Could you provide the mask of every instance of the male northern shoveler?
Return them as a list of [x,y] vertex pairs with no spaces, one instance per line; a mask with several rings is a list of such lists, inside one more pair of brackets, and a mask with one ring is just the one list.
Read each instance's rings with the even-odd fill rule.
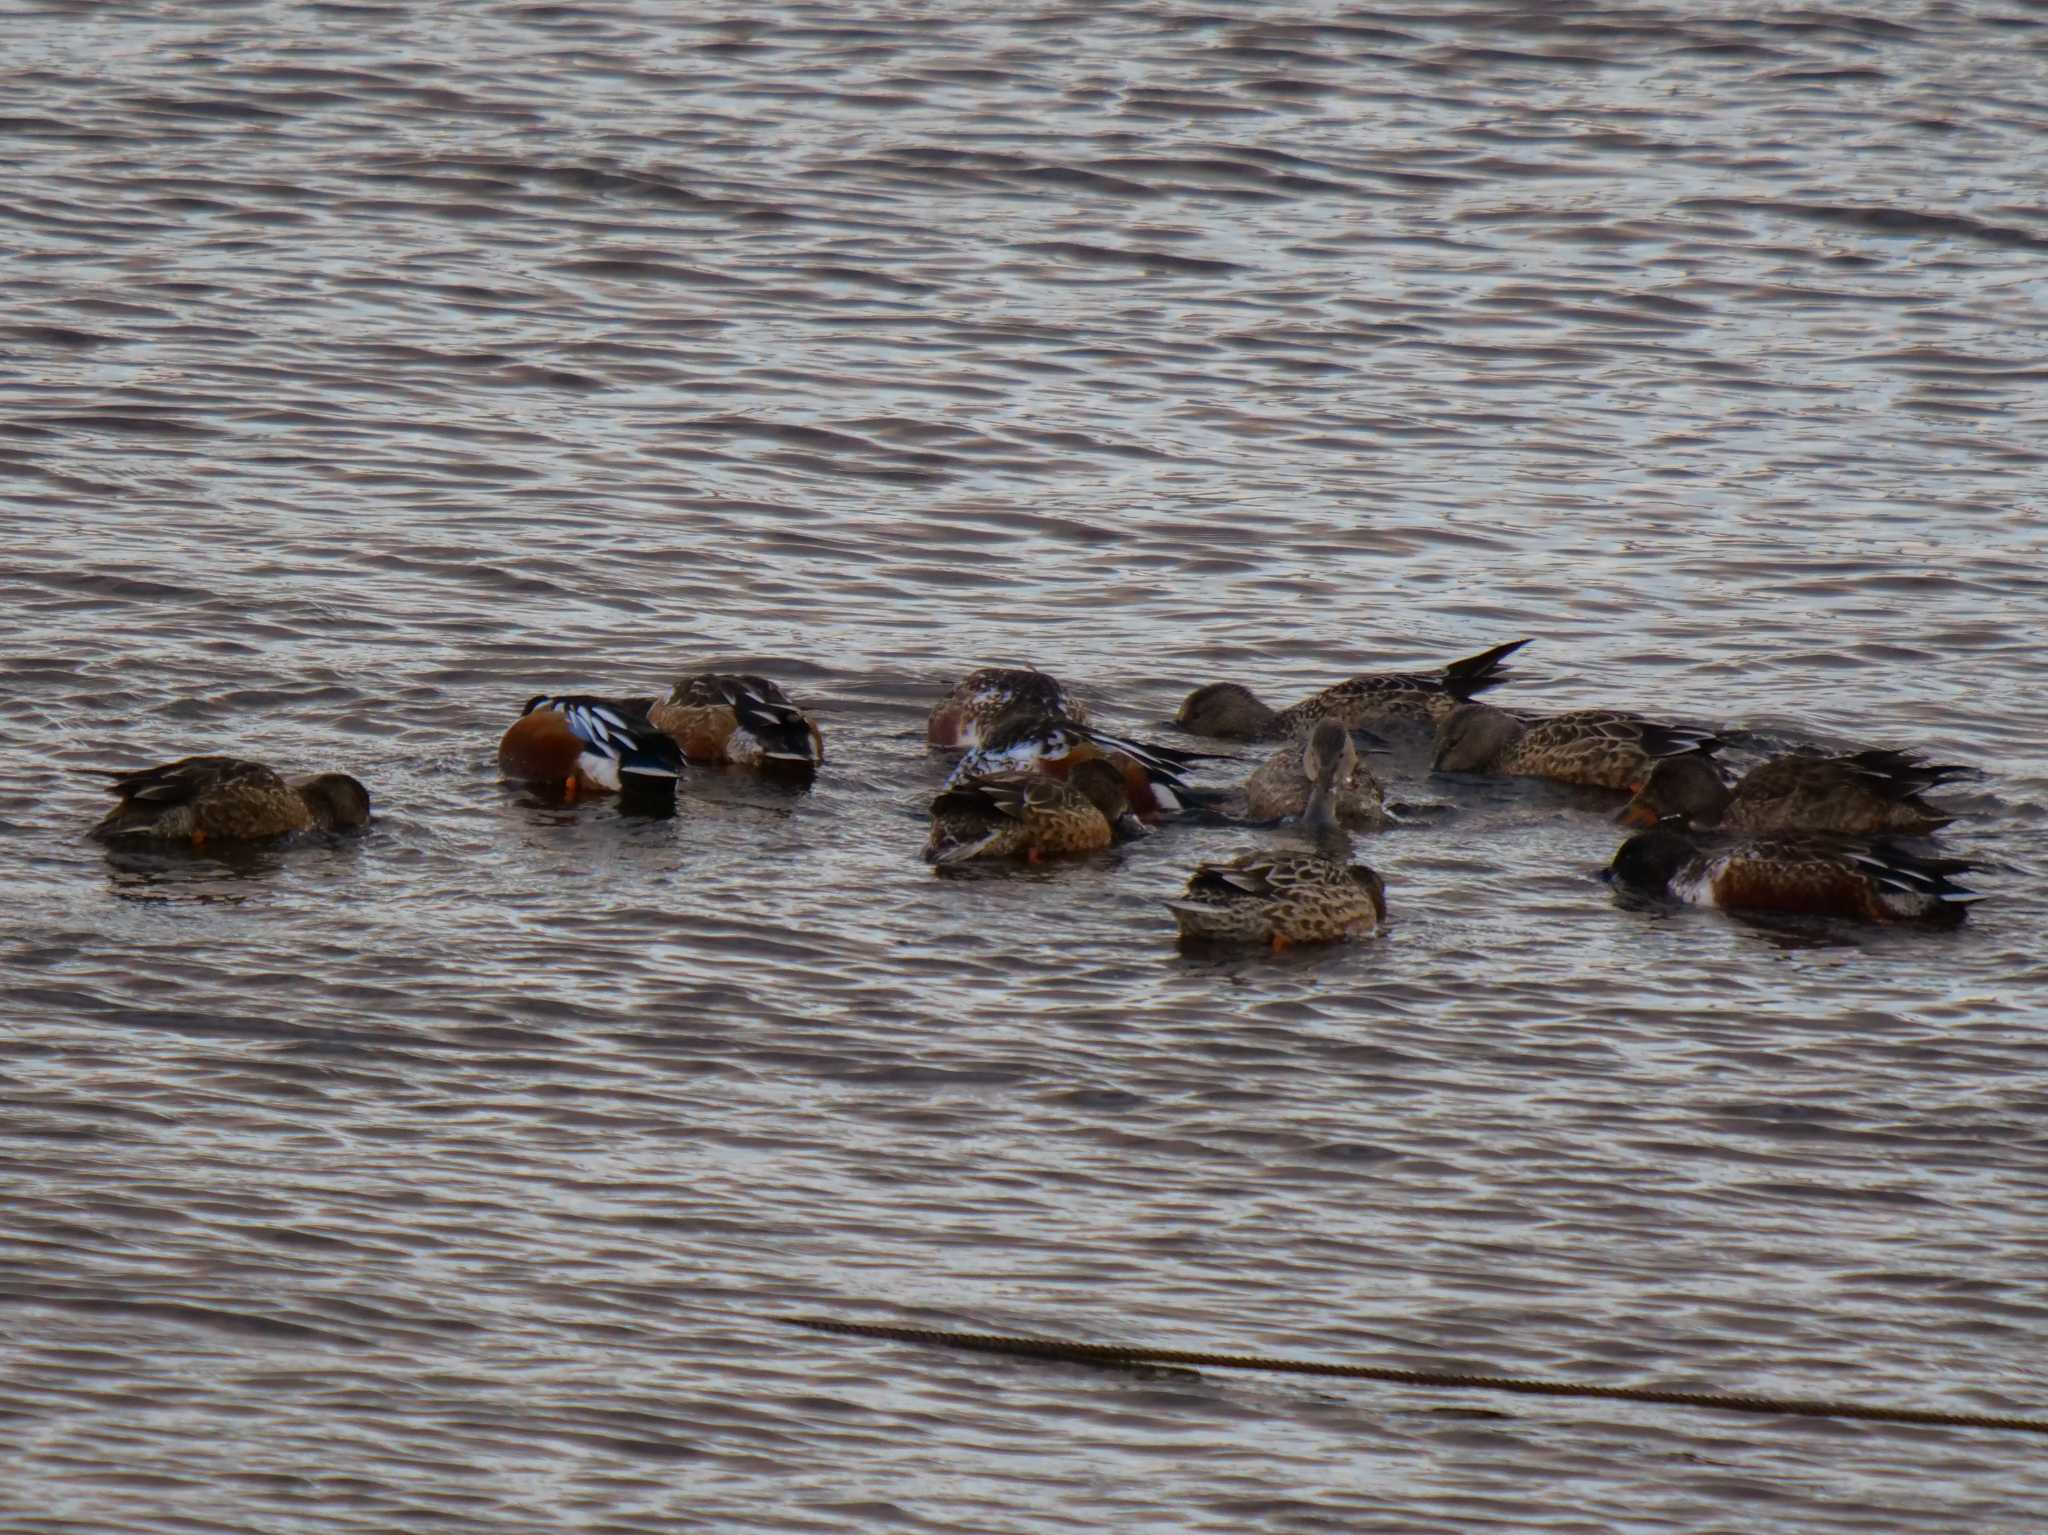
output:
[[1334,819],[1339,825],[1356,830],[1378,829],[1388,822],[1382,786],[1359,755],[1349,731],[1328,720],[1315,728],[1307,751],[1298,746],[1283,747],[1252,773],[1243,787],[1244,812],[1250,820],[1302,819],[1309,811],[1319,760],[1317,745],[1337,758],[1332,794]]
[[947,749],[973,748],[985,742],[989,729],[1004,715],[1018,709],[1058,716],[1085,725],[1088,709],[1050,675],[1032,668],[987,667],[968,673],[934,709],[928,719],[928,741],[932,746]]
[[499,764],[503,776],[558,788],[569,799],[585,791],[618,792],[630,785],[671,787],[684,773],[683,752],[670,736],[652,727],[639,705],[589,696],[543,694],[530,699],[499,745]]
[[1064,779],[1075,765],[1092,760],[1108,760],[1123,773],[1131,806],[1138,816],[1151,820],[1179,809],[1194,797],[1184,778],[1193,765],[1211,756],[1108,735],[1065,716],[1020,707],[985,729],[979,744],[958,761],[947,781],[949,786],[972,778],[1012,772],[1035,772]]
[[1694,827],[1753,833],[1807,832],[1854,836],[1926,834],[1952,821],[1919,797],[1922,792],[1967,773],[1961,766],[1929,764],[1906,752],[1868,750],[1848,755],[1792,754],[1765,761],[1729,787],[1715,763],[1694,753],[1657,762],[1639,792],[1617,818],[1627,825],[1650,828],[1668,816],[1684,815]]
[[654,702],[646,712],[650,724],[674,738],[690,761],[812,772],[823,762],[822,736],[815,723],[802,713],[779,685],[756,675],[703,673],[679,680],[666,700]]
[[1278,949],[1301,943],[1335,941],[1371,932],[1385,919],[1385,886],[1380,876],[1366,865],[1347,863],[1342,855],[1349,843],[1337,827],[1335,798],[1339,776],[1354,750],[1347,730],[1333,721],[1318,722],[1298,757],[1297,770],[1311,786],[1301,823],[1319,842],[1316,851],[1245,855],[1231,862],[1198,866],[1180,899],[1168,902],[1183,941],[1268,943]]
[[1732,910],[1829,915],[1880,923],[1916,922],[1944,926],[1959,924],[1978,895],[1954,881],[1972,867],[1967,861],[1919,857],[1885,841],[1862,843],[1821,837],[1792,837],[1703,842],[1691,829],[1666,824],[1631,837],[1617,852],[1606,874],[1615,882],[1645,894]]
[[1659,760],[1686,754],[1711,755],[1722,743],[1707,731],[1661,723],[1620,711],[1582,710],[1544,718],[1524,718],[1484,704],[1464,704],[1450,712],[1437,728],[1433,771],[1541,777],[1564,783],[1637,791]]
[[1460,703],[1505,680],[1504,660],[1530,641],[1520,639],[1450,664],[1435,674],[1406,673],[1366,674],[1340,682],[1284,710],[1273,710],[1242,684],[1212,683],[1189,694],[1178,710],[1175,722],[1192,733],[1242,740],[1284,740],[1300,736],[1318,720],[1331,719],[1352,729],[1385,722],[1433,726]]
[[93,829],[92,836],[107,840],[141,838],[186,842],[197,848],[209,842],[260,840],[313,829],[333,831],[366,826],[371,816],[369,793],[359,780],[343,773],[327,773],[288,780],[260,762],[223,756],[195,756],[137,771],[112,773],[109,789],[120,801]]
[[1034,863],[1051,854],[1092,851],[1107,847],[1121,835],[1143,835],[1145,828],[1132,816],[1122,773],[1106,760],[1080,762],[1065,781],[1032,771],[972,778],[942,791],[932,803],[930,835],[923,855],[927,862],[943,866],[971,860],[1024,856]]

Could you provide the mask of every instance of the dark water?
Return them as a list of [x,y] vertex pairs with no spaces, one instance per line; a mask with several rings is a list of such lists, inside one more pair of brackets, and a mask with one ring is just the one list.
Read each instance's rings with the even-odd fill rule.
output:
[[[793,1312],[2036,1414],[2048,1407],[2048,964],[2042,956],[2048,803],[2048,292],[2046,13],[2020,3],[1851,11],[1765,7],[1035,8],[282,5],[21,7],[6,24],[0,336],[6,968],[0,1527],[10,1531],[586,1529],[1349,1531],[2041,1529],[2048,1468],[2024,1438],[1259,1381],[1101,1375],[790,1333]],[[921,864],[924,709],[968,665],[1028,657],[1066,677],[1111,725],[1151,730],[1197,682],[1249,680],[1278,703],[1367,666],[1436,663],[1527,634],[1510,703],[1634,705],[1790,740],[1909,744],[1984,767],[1952,837],[1992,896],[1956,935],[1796,931],[1619,909],[1592,875],[1618,840],[1595,804],[1543,788],[1451,786],[1387,765],[1410,820],[1362,849],[1388,880],[1394,925],[1374,944],[1285,958],[1183,959],[1161,904],[1192,865],[1264,834],[1201,824],[1074,866],[938,881]],[[496,735],[537,690],[645,691],[708,662],[769,671],[822,719],[832,761],[803,797],[700,773],[671,821],[541,807],[495,783]],[[85,771],[216,749],[363,776],[383,813],[363,839],[237,860],[115,866],[79,837],[102,800]]]

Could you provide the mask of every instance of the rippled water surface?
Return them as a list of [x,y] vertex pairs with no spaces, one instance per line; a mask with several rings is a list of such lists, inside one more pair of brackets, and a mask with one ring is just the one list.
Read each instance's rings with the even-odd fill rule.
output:
[[[2002,1413],[2048,1411],[2048,1028],[2041,886],[2047,869],[2048,16],[2038,5],[1491,7],[288,5],[18,6],[6,25],[0,404],[5,1030],[4,1530],[76,1530],[2039,1530],[2048,1471],[2026,1438],[1360,1387],[1042,1367],[791,1332],[797,1312],[1644,1384],[1834,1395]],[[1275,835],[1205,819],[1076,864],[937,880],[915,856],[941,762],[922,747],[924,710],[969,665],[1029,658],[1065,677],[1110,725],[1157,736],[1190,686],[1237,678],[1279,703],[1368,667],[1429,666],[1529,635],[1503,703],[1642,707],[1775,741],[1898,743],[1982,767],[1947,838],[1989,896],[1959,933],[1851,933],[1622,909],[1593,876],[1618,841],[1605,801],[1532,785],[1431,782],[1412,751],[1381,761],[1406,821],[1360,846],[1389,883],[1384,937],[1330,954],[1182,957],[1163,905],[1193,863]],[[688,669],[739,662],[779,677],[823,722],[831,760],[807,795],[698,772],[672,820],[543,805],[496,782],[496,737],[539,690],[653,691]],[[104,801],[90,774],[207,750],[358,773],[382,812],[366,836],[234,858],[113,862],[81,835]]]

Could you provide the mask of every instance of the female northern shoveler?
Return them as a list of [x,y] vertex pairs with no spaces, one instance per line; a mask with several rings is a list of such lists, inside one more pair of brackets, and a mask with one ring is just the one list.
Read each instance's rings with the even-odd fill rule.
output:
[[1251,942],[1283,949],[1299,944],[1338,941],[1371,933],[1385,918],[1385,889],[1383,879],[1366,864],[1347,864],[1309,851],[1245,855],[1229,863],[1200,865],[1189,880],[1183,897],[1169,902],[1182,939],[1199,942]]
[[1638,791],[1657,761],[1689,753],[1707,755],[1720,748],[1720,739],[1705,731],[1661,723],[1620,711],[1584,710],[1543,718],[1523,718],[1484,704],[1463,704],[1451,712],[1437,728],[1433,771],[1543,777],[1559,782]]
[[1730,788],[1713,762],[1695,754],[1657,762],[1637,795],[1617,818],[1627,825],[1650,828],[1667,816],[1684,815],[1693,826],[1751,833],[1808,832],[1855,836],[1929,833],[1952,821],[1918,796],[1969,771],[1959,766],[1929,764],[1907,753],[1886,750],[1870,750],[1848,755],[1793,754],[1765,761]]
[[1860,843],[1817,837],[1788,837],[1704,843],[1688,829],[1667,824],[1632,837],[1618,850],[1607,873],[1610,880],[1643,893],[1724,909],[1838,916],[1879,923],[1917,922],[1946,926],[1960,923],[1978,895],[1954,882],[1972,867],[1966,861],[1918,857],[1888,842]]
[[1036,669],[987,667],[968,673],[932,711],[928,719],[928,741],[932,746],[947,749],[972,748],[985,742],[989,729],[1004,715],[1014,710],[1028,710],[1058,716],[1084,725],[1088,711],[1079,700],[1071,696],[1055,678]]
[[195,756],[138,771],[111,773],[110,790],[121,802],[93,828],[93,836],[106,839],[146,838],[189,842],[194,848],[212,841],[264,839],[312,829],[343,830],[367,825],[371,815],[368,791],[356,778],[337,772],[287,780],[263,763],[222,756]]
[[802,713],[777,684],[756,675],[704,673],[688,677],[677,683],[666,700],[653,703],[646,712],[650,723],[673,738],[692,762],[813,771],[823,762],[822,736],[814,722]]
[[1107,760],[1123,774],[1131,807],[1141,817],[1152,819],[1179,809],[1194,796],[1184,780],[1189,768],[1211,756],[1110,736],[1069,718],[1024,707],[1010,712],[983,731],[980,743],[957,763],[947,781],[949,786],[971,778],[1027,770],[1062,779],[1082,761]]
[[1278,950],[1299,943],[1336,941],[1373,931],[1385,918],[1385,883],[1373,869],[1335,856],[1347,844],[1336,824],[1335,792],[1339,775],[1353,749],[1347,730],[1331,720],[1317,724],[1300,756],[1300,769],[1311,786],[1302,824],[1319,839],[1319,851],[1245,855],[1230,863],[1199,865],[1180,899],[1168,902],[1183,940],[1269,943]]
[[[1245,816],[1256,821],[1304,818],[1310,806],[1318,759],[1317,752],[1289,745],[1273,755],[1250,775],[1243,788]],[[1359,755],[1348,729],[1326,721],[1311,738],[1311,746],[1326,726],[1334,733],[1336,740],[1325,739],[1325,745],[1338,756],[1332,795],[1335,821],[1344,827],[1360,830],[1378,829],[1387,823],[1383,788]]]
[[499,744],[499,764],[503,776],[559,788],[566,798],[584,791],[618,792],[631,785],[672,787],[684,771],[683,755],[675,740],[651,726],[639,705],[588,696],[539,695],[530,700]]
[[1029,771],[974,778],[942,791],[932,803],[930,835],[923,855],[927,862],[943,866],[975,859],[1005,858],[1021,854],[1035,863],[1050,854],[1092,851],[1110,846],[1120,835],[1143,835],[1144,828],[1131,813],[1122,774],[1107,761],[1080,762],[1066,781]]
[[1242,740],[1280,740],[1298,737],[1319,720],[1330,719],[1351,728],[1381,723],[1407,723],[1431,726],[1478,692],[1506,680],[1501,663],[1529,641],[1521,639],[1450,664],[1437,674],[1398,673],[1362,675],[1340,682],[1284,710],[1275,711],[1241,684],[1219,683],[1198,688],[1184,699],[1175,722],[1192,733]]

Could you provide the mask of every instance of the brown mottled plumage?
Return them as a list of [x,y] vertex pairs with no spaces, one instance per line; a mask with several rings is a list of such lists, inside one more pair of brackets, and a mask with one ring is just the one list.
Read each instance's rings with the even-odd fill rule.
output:
[[1484,704],[1465,704],[1452,711],[1437,728],[1433,771],[1542,777],[1560,782],[1626,790],[1638,790],[1658,760],[1683,754],[1711,754],[1721,742],[1707,732],[1652,721],[1623,711],[1582,710],[1544,718],[1523,718]]
[[260,840],[313,829],[338,830],[364,826],[370,819],[369,793],[356,778],[335,772],[287,780],[263,763],[222,756],[195,756],[138,771],[114,774],[109,790],[121,800],[93,829],[93,836],[107,840],[137,838],[187,842],[196,847],[210,842]]
[[1723,909],[1836,916],[1877,923],[1913,922],[1941,926],[1960,924],[1977,895],[1954,881],[1972,867],[1965,861],[1918,857],[1888,842],[1860,843],[1843,839],[1796,836],[1703,842],[1688,830],[1666,825],[1631,837],[1617,852],[1608,873],[1617,883],[1645,893]]
[[822,734],[776,683],[757,675],[704,673],[684,678],[675,685],[667,699],[651,702],[646,714],[651,725],[674,738],[689,761],[785,769],[796,772],[814,771],[823,761]]
[[[1243,788],[1244,814],[1254,820],[1298,819],[1306,815],[1317,770],[1315,753],[1291,745],[1275,753],[1249,776]],[[1358,753],[1346,730],[1331,724],[1340,739],[1339,756],[1332,789],[1334,815],[1338,824],[1352,829],[1378,829],[1387,823],[1383,788]]]
[[1522,639],[1449,664],[1438,674],[1398,673],[1360,675],[1334,685],[1284,710],[1273,710],[1242,684],[1214,683],[1190,692],[1177,713],[1176,722],[1191,733],[1242,740],[1286,740],[1302,736],[1317,722],[1328,719],[1350,728],[1402,722],[1431,727],[1460,703],[1506,679],[1501,667],[1506,658],[1529,641]]
[[1337,941],[1373,931],[1385,917],[1384,882],[1372,868],[1343,861],[1349,842],[1337,828],[1334,799],[1338,778],[1356,759],[1348,729],[1330,720],[1316,724],[1298,758],[1298,770],[1310,787],[1302,825],[1318,839],[1316,851],[1245,855],[1230,863],[1199,865],[1180,899],[1168,902],[1183,940],[1269,943],[1279,949],[1295,944]]
[[926,861],[943,866],[971,860],[1023,856],[1034,862],[1050,854],[1094,851],[1110,846],[1120,832],[1143,834],[1131,814],[1121,773],[1105,761],[1078,764],[1068,781],[1029,771],[972,778],[942,791],[932,804],[930,834],[923,855]]
[[1927,834],[1950,822],[1919,795],[1965,772],[1960,766],[1928,764],[1902,751],[1871,750],[1845,755],[1794,754],[1771,759],[1754,768],[1732,787],[1724,782],[1716,765],[1695,753],[1656,763],[1643,787],[1618,817],[1624,824],[1648,828],[1666,816],[1685,815],[1693,826],[1749,833],[1807,832],[1854,836]]
[[1168,902],[1183,940],[1269,944],[1279,949],[1295,944],[1338,941],[1372,932],[1385,918],[1384,882],[1376,872],[1363,864],[1348,864],[1316,852],[1249,853],[1230,862],[1199,865],[1180,898]]
[[1086,724],[1088,709],[1049,674],[1030,668],[985,667],[968,673],[931,712],[928,719],[928,741],[932,746],[948,749],[971,748],[982,745],[995,722],[1011,710],[1030,709]]

